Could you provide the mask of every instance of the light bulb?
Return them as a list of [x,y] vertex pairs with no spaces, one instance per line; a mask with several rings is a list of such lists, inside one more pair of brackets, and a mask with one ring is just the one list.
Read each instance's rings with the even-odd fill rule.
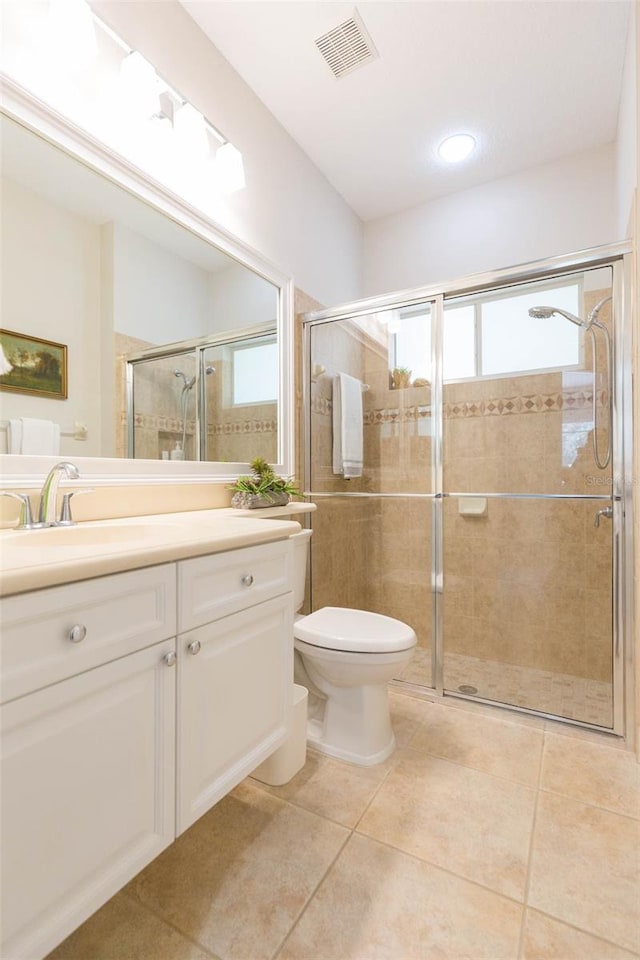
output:
[[179,149],[193,157],[209,156],[209,141],[207,133],[205,120],[202,114],[193,107],[190,103],[186,102],[175,112],[173,126]]
[[122,90],[122,106],[131,116],[141,120],[145,120],[160,112],[160,94],[162,89],[161,84],[153,66],[137,51],[133,51],[123,59],[120,68],[120,78]]
[[225,193],[230,193],[245,188],[244,166],[241,153],[231,142],[226,142],[217,149],[215,157],[215,171],[221,190]]
[[93,15],[85,0],[50,0],[48,39],[51,51],[60,67],[68,74],[86,68],[97,57],[97,45]]
[[442,141],[438,148],[439,157],[449,163],[455,163],[460,162],[468,157],[472,152],[477,144],[475,140],[470,134],[458,134],[449,137]]

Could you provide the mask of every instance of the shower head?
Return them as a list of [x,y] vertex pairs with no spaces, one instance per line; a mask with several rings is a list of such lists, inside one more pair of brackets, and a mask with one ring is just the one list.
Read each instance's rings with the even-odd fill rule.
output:
[[181,378],[184,384],[183,391],[187,391],[191,389],[195,383],[196,377],[188,378],[181,370],[176,369],[172,372],[176,378]]
[[612,300],[612,295],[607,295],[598,302],[594,308],[590,311],[588,319],[588,325],[590,326],[593,324],[598,322],[599,313],[604,304]]
[[585,329],[589,329],[593,321],[591,313],[588,321],[584,321],[575,315],[562,309],[550,306],[536,306],[529,309],[529,316],[536,319],[547,319],[556,314],[561,316],[573,323]]

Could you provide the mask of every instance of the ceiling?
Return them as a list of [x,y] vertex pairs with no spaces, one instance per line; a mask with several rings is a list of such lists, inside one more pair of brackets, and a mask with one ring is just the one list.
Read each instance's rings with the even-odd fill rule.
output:
[[[354,4],[339,2],[248,0],[180,0],[187,11],[363,221],[373,219],[546,162],[601,146],[614,140],[630,8],[629,0],[403,0],[363,0],[356,7],[379,53],[379,58],[336,80],[314,44],[315,39],[353,15]],[[455,166],[439,161],[436,148],[444,137],[461,131],[472,133],[479,146],[472,157]]]

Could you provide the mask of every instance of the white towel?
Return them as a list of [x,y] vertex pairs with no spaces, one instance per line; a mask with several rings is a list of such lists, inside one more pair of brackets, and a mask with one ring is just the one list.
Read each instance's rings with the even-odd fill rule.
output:
[[339,475],[343,475],[345,479],[361,477],[363,466],[363,422],[362,381],[341,372],[334,378],[333,389],[333,473]]
[[7,426],[8,453],[12,454],[41,455],[60,455],[60,426],[52,421],[28,418],[10,419]]

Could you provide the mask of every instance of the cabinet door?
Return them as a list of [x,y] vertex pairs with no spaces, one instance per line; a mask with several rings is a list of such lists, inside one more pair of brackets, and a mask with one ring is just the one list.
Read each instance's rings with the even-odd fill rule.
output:
[[289,593],[185,634],[178,637],[178,747],[177,834],[181,833],[248,774],[284,741],[290,725],[293,676],[293,595]]
[[80,924],[174,839],[175,668],[164,663],[165,654],[176,649],[171,639],[16,700],[2,707],[2,890],[3,944],[0,955],[14,959],[42,957]]

